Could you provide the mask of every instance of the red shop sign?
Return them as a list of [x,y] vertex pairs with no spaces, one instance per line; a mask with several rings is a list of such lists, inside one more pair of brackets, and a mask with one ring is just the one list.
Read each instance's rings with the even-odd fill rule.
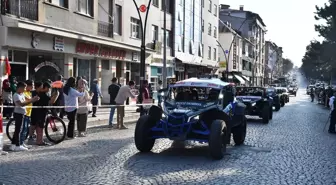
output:
[[78,42],[76,46],[76,53],[82,53],[86,54],[99,56],[108,58],[125,59],[126,55],[126,51],[109,47],[103,47],[98,45],[81,42]]

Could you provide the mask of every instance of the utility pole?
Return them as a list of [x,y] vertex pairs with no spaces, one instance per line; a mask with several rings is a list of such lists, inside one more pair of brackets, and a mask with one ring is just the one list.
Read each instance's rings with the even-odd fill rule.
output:
[[167,38],[166,31],[167,33],[166,28],[166,18],[167,0],[163,0],[164,6],[163,4],[164,8],[164,33],[163,37],[164,35],[163,44],[164,44],[163,51],[163,77],[162,75],[163,88],[166,88],[167,86],[167,70],[166,63],[167,55],[166,57],[167,53],[166,54],[167,46],[167,41],[166,36]]
[[[140,57],[140,87],[138,99],[139,103],[142,104],[143,102],[143,98],[142,93],[143,95],[143,89],[145,77],[146,69],[145,63],[146,57],[146,47],[145,43],[146,39],[146,33],[147,23],[148,13],[151,5],[151,1],[153,0],[149,0],[147,7],[145,4],[141,4],[139,7],[136,0],[133,0],[133,2],[136,8],[139,18],[140,22],[141,36]],[[140,116],[144,115],[145,113],[143,107],[141,107]],[[144,13],[145,13],[144,22],[141,15],[141,14]]]

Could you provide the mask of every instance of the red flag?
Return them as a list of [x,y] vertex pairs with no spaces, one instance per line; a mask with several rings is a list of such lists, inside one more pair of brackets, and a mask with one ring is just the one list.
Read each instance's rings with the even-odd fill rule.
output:
[[5,59],[6,64],[5,62],[5,75],[11,75],[11,67],[7,56]]

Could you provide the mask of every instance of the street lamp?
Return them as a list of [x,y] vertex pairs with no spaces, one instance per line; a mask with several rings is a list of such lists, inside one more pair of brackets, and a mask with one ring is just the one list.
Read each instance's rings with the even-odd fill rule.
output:
[[[152,0],[149,0],[149,1],[147,6],[143,4],[139,6],[136,0],[133,0],[136,10],[137,10],[140,22],[141,36],[140,56],[140,87],[138,99],[139,103],[142,104],[143,102],[143,95],[142,97],[143,92],[143,88],[145,77],[145,70],[146,50],[145,42],[146,36],[146,30],[148,14],[151,4]],[[144,21],[142,20],[141,13],[145,13],[146,12],[145,16]],[[144,114],[144,111],[142,107],[141,106],[140,116]]]
[[[236,38],[238,34],[239,33],[236,33],[233,38],[229,48],[228,55],[229,56],[225,57],[227,61],[226,62],[227,80],[229,76],[229,62],[231,51],[233,44],[234,43]],[[237,31],[241,31],[240,30],[247,20],[248,20],[250,19],[246,18],[245,19],[240,26]],[[227,25],[223,22],[223,21],[219,19],[219,22],[225,26]],[[227,15],[230,16],[230,14]],[[217,42],[220,44],[218,41]],[[225,56],[225,51],[224,54]],[[221,45],[220,46],[221,48]]]

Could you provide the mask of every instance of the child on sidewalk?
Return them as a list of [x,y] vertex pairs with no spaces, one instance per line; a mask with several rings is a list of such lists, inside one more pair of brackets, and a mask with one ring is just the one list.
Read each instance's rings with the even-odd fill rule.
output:
[[27,84],[23,82],[18,82],[16,92],[13,96],[13,100],[15,105],[14,111],[15,129],[12,141],[12,144],[10,149],[13,151],[25,151],[29,149],[25,147],[21,145],[20,144],[20,136],[22,131],[22,127],[24,123],[24,117],[26,113],[26,108],[25,106],[39,100],[39,96],[36,96],[31,99],[26,99],[24,92],[26,88]]

